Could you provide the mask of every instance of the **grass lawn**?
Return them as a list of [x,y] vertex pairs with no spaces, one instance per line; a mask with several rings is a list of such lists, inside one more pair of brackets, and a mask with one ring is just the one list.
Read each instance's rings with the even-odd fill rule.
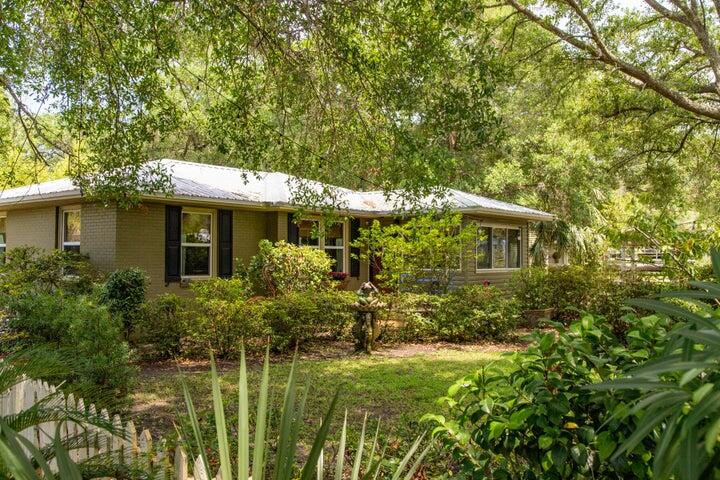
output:
[[[298,384],[310,388],[301,438],[308,444],[336,389],[341,389],[341,410],[347,408],[350,428],[349,448],[354,449],[352,441],[357,439],[366,411],[371,421],[368,429],[374,431],[377,419],[381,419],[382,438],[390,442],[389,449],[399,456],[426,427],[418,422],[424,413],[440,411],[436,401],[455,380],[473,371],[483,364],[498,360],[503,347],[468,346],[464,347],[418,346],[416,350],[406,347],[381,351],[378,355],[368,356],[345,353],[335,358],[300,358],[298,365]],[[172,420],[184,414],[179,377],[175,366],[160,367],[156,366],[144,370],[133,396],[133,415],[142,427],[150,427],[154,434],[166,434],[172,431]],[[208,430],[208,437],[212,437],[212,427],[209,367],[205,364],[194,364],[185,375],[197,408],[207,413],[202,416]],[[234,364],[220,364],[222,375],[221,379],[228,416],[234,423],[237,399],[237,371]],[[287,357],[273,360],[271,368],[271,385],[276,397],[282,393],[291,363]],[[261,367],[260,359],[254,359],[248,364],[251,396],[256,395]],[[343,415],[340,410],[336,415],[335,439]],[[273,418],[278,418],[280,398],[275,398]]]

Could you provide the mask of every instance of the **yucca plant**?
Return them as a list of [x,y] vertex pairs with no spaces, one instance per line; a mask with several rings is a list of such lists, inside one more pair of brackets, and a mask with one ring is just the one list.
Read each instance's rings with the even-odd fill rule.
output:
[[[236,427],[238,446],[234,460],[229,447],[228,426],[225,419],[225,410],[215,360],[211,358],[212,399],[214,414],[220,477],[224,480],[239,479],[264,480],[269,473],[271,480],[288,480],[296,478],[296,455],[300,427],[302,423],[309,387],[300,392],[296,376],[296,359],[292,364],[283,396],[283,403],[275,439],[269,427],[269,350],[266,350],[259,390],[254,437],[250,433],[248,387],[245,353],[243,347],[241,354],[238,387],[238,423]],[[301,480],[321,480],[326,476],[323,450],[328,437],[339,398],[339,390],[331,399],[326,413],[313,440],[311,450],[300,469],[299,476]],[[369,454],[365,460],[364,456],[367,416],[363,425],[350,476],[351,480],[382,478],[385,449],[378,452],[379,424]],[[209,464],[197,414],[186,382],[181,380],[191,432],[197,449],[197,454],[205,467],[207,478],[215,478]],[[424,436],[417,439],[389,477],[393,480],[410,480],[421,465],[432,445],[416,455]],[[341,433],[334,474],[336,480],[343,479],[347,430],[347,412]],[[274,443],[276,447],[269,460],[268,446]],[[253,444],[252,463],[250,452]]]
[[626,419],[632,416],[637,419],[637,430],[613,453],[615,459],[632,450],[644,439],[650,436],[655,439],[656,448],[654,453],[653,474],[656,479],[676,478],[687,480],[714,478],[720,473],[720,449],[718,443],[720,432],[720,307],[720,251],[712,250],[711,256],[715,281],[691,281],[689,290],[666,292],[650,299],[635,299],[628,301],[630,305],[671,317],[678,321],[678,325],[670,334],[672,338],[663,354],[631,371],[627,377],[588,387],[597,390],[637,390],[643,394],[628,411]]

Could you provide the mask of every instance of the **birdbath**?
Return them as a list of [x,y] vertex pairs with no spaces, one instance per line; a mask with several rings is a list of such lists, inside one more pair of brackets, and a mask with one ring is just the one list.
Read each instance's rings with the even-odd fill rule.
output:
[[377,337],[376,333],[378,330],[377,312],[387,305],[376,298],[379,293],[378,289],[370,282],[365,282],[356,292],[358,296],[357,301],[351,305],[355,312],[356,321],[353,332],[355,338],[356,350],[370,354],[374,346],[374,342]]

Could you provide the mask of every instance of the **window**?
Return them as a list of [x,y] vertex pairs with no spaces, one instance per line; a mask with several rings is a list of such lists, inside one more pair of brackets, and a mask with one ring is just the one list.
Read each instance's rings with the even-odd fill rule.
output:
[[80,253],[81,231],[81,212],[78,208],[73,210],[63,210],[62,215],[62,221],[63,225],[62,232],[62,250],[71,252]]
[[4,254],[6,250],[6,216],[0,216],[0,263],[4,263]]
[[324,250],[335,262],[332,268],[332,272],[345,272],[344,254],[345,250],[344,231],[344,222],[336,222],[321,228],[319,221],[315,220],[301,220],[298,224],[299,233],[298,237],[300,246],[308,246]]
[[483,226],[478,229],[478,237],[476,251],[477,256],[476,265],[476,270],[501,269],[509,269],[520,268],[521,264],[521,230],[518,228],[514,228],[495,226]]
[[203,212],[182,211],[181,236],[181,276],[186,277],[205,277],[211,275],[211,266],[212,218],[212,214]]
[[333,223],[332,225],[326,226],[324,234],[324,250],[335,262],[332,268],[332,272],[344,272],[344,223]]

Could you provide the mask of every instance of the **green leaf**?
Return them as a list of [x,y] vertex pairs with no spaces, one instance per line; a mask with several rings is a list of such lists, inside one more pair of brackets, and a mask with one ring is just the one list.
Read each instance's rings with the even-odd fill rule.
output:
[[343,425],[336,459],[335,480],[343,480],[344,461],[347,431],[347,410],[345,410]]
[[360,468],[362,463],[362,456],[364,447],[365,439],[365,435],[367,420],[367,412],[364,418],[360,437],[356,451],[355,459],[353,467],[351,476],[351,480],[358,480],[360,472]]
[[58,467],[58,475],[64,480],[82,480],[82,476],[77,466],[71,459],[67,451],[63,446],[60,437],[61,428],[57,428],[55,431],[54,444],[55,455]]
[[611,433],[606,431],[600,433],[596,438],[596,443],[600,460],[604,461],[610,457],[615,450],[617,445],[616,441],[613,438]]
[[685,320],[699,327],[710,329],[714,329],[715,325],[707,319],[696,314],[687,309],[680,306],[652,299],[633,299],[625,301],[628,305],[635,306],[640,308],[657,312],[676,318]]
[[219,378],[214,357],[211,352],[211,371],[212,399],[218,446],[218,451],[220,462],[220,471],[223,478],[232,478],[232,469],[230,461],[229,444],[226,427],[224,407],[219,382]]
[[237,435],[238,439],[237,467],[238,477],[242,479],[248,478],[250,473],[249,462],[249,449],[250,443],[249,420],[249,405],[248,394],[247,373],[244,344],[241,345],[241,356],[238,386],[238,431]]
[[319,430],[315,436],[310,453],[301,474],[301,480],[311,480],[321,454],[325,445],[334,414],[336,409],[340,391],[338,390],[331,401]]
[[694,391],[692,397],[693,402],[697,404],[699,402],[714,388],[714,384],[710,383],[703,385]]
[[533,414],[533,408],[525,408],[515,412],[510,416],[509,423],[509,429],[518,429],[522,427],[527,419]]
[[253,458],[252,471],[252,476],[253,480],[264,480],[265,470],[266,431],[268,412],[269,370],[269,345],[267,345],[265,355],[263,367],[262,376],[259,392],[257,409]]
[[492,440],[501,436],[504,431],[506,427],[506,423],[497,421],[493,421],[490,423],[488,440]]
[[546,435],[542,435],[538,440],[538,444],[541,449],[546,450],[550,448],[554,442],[554,439],[551,437]]

